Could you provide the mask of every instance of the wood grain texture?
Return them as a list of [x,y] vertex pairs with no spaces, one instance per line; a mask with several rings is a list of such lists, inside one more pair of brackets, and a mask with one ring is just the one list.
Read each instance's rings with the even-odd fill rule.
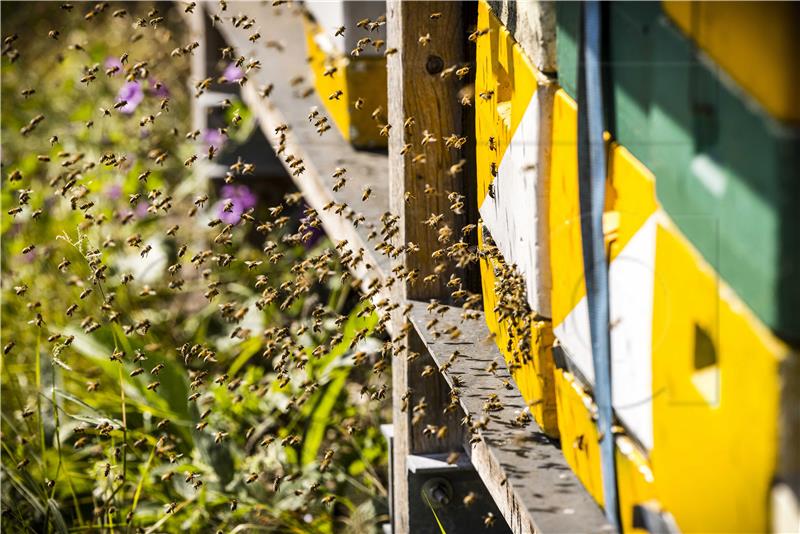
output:
[[[443,80],[440,72],[450,66],[466,64],[464,5],[460,2],[404,2],[393,0],[387,2],[387,47],[398,50],[387,58],[389,99],[388,119],[391,126],[389,141],[389,179],[391,212],[400,216],[400,230],[395,247],[412,241],[420,250],[403,256],[405,268],[418,271],[417,283],[396,284],[393,295],[398,302],[414,299],[449,299],[451,291],[445,286],[452,269],[446,269],[434,283],[424,284],[421,279],[433,273],[436,265],[430,255],[448,244],[438,241],[438,229],[448,225],[457,239],[468,218],[467,212],[456,214],[450,210],[449,192],[465,193],[474,181],[474,159],[470,147],[460,150],[446,147],[444,137],[454,134],[463,137],[465,130],[472,137],[471,123],[463,114],[458,93],[463,84],[453,75]],[[449,390],[437,370],[429,377],[419,376],[425,366],[432,365],[420,340],[412,334],[399,342],[407,348],[396,355],[393,367],[394,479],[393,525],[396,533],[409,532],[409,503],[406,460],[409,454],[449,452],[464,438],[455,414],[444,415],[441,410],[449,401]],[[423,422],[411,426],[411,410],[423,397],[428,406]],[[422,431],[427,424],[447,427],[447,436],[441,440],[424,435]],[[432,228],[422,223],[433,214],[444,216],[439,224]],[[470,161],[459,174],[447,172],[463,159]],[[402,325],[403,319],[398,313],[394,319],[396,332]],[[411,362],[406,358],[409,352],[419,352],[421,356]],[[435,142],[423,142],[426,131],[435,137]],[[432,194],[425,194],[428,184],[437,190]],[[431,13],[439,13],[439,19],[431,19]],[[407,127],[403,124],[408,120],[414,122]]]
[[515,39],[520,45],[536,68],[543,73],[550,74],[555,74],[557,70],[556,63],[556,19],[554,2],[549,0],[486,0],[494,13],[509,30]]
[[[462,109],[458,95],[462,84],[454,74],[442,80],[441,71],[453,65],[466,64],[465,49],[466,35],[463,23],[462,2],[402,2],[395,0],[387,3],[387,46],[398,50],[388,58],[389,111],[390,136],[389,141],[389,175],[392,212],[401,215],[401,241],[416,243],[420,250],[406,258],[407,268],[420,270],[419,279],[433,273],[434,264],[429,256],[444,245],[437,240],[437,229],[447,224],[456,234],[467,221],[466,214],[458,215],[449,210],[448,192],[464,192],[466,183],[474,182],[474,175],[467,164],[461,173],[450,174],[450,167],[466,157],[461,151],[446,147],[444,137],[454,134],[472,136],[472,131],[463,132]],[[448,298],[450,292],[445,286],[448,275],[442,275],[435,283],[407,285],[405,294],[409,299]],[[435,228],[431,228],[422,223],[432,214],[444,214],[443,220]],[[423,144],[425,130],[436,137],[436,142]],[[435,194],[424,194],[426,183],[437,189]],[[406,119],[413,119],[413,126],[404,129]],[[423,155],[426,161],[414,163],[413,158]],[[431,13],[441,13],[435,21],[430,18]],[[404,154],[400,154],[407,143],[411,148]],[[427,37],[431,40],[424,45],[419,40]],[[406,202],[406,192],[413,197]]]

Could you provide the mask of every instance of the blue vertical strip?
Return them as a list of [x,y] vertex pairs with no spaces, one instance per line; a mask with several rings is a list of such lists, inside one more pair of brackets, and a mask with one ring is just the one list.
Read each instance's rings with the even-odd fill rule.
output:
[[603,135],[605,129],[601,77],[601,7],[597,0],[582,3],[581,45],[579,50],[578,83],[578,142],[579,192],[582,246],[589,316],[594,376],[594,399],[598,409],[598,427],[601,438],[600,443],[604,506],[607,518],[620,532],[619,511],[615,459],[615,443],[611,428],[613,421],[609,320],[609,283],[602,222],[605,199],[606,167],[606,151]]

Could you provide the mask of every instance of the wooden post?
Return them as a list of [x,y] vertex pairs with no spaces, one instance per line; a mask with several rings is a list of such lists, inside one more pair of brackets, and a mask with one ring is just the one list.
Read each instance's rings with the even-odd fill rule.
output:
[[[387,47],[398,51],[388,57],[388,116],[390,125],[389,154],[390,205],[392,213],[400,216],[397,247],[412,241],[420,250],[402,255],[407,270],[419,270],[416,281],[393,286],[395,301],[438,299],[443,302],[450,302],[452,289],[445,286],[454,270],[449,264],[432,283],[422,280],[433,273],[437,262],[431,258],[433,253],[460,239],[461,229],[467,222],[466,206],[472,206],[471,199],[464,199],[465,209],[460,215],[452,211],[448,193],[466,194],[465,184],[474,184],[474,163],[470,150],[445,147],[445,137],[455,134],[473,139],[473,130],[464,131],[463,112],[459,91],[463,83],[453,72],[443,78],[442,73],[456,64],[458,69],[467,64],[465,45],[467,36],[462,2],[407,2],[388,0],[387,5]],[[398,342],[393,367],[394,478],[393,499],[394,531],[401,534],[409,531],[409,498],[406,460],[408,455],[462,450],[463,430],[458,423],[458,412],[443,415],[442,411],[449,401],[449,388],[437,369],[434,375],[424,378],[419,375],[425,367],[433,363],[419,338],[410,330]],[[420,433],[427,423],[447,428],[447,435],[440,439]],[[412,410],[424,398],[427,408],[421,422],[412,426]],[[401,332],[405,320],[399,312],[393,318],[395,332]],[[440,242],[440,229],[448,226],[453,234],[448,242]],[[432,216],[442,215],[441,221],[432,228],[423,222]],[[408,354],[420,353],[416,359],[408,360]],[[462,271],[456,275],[466,278]]]

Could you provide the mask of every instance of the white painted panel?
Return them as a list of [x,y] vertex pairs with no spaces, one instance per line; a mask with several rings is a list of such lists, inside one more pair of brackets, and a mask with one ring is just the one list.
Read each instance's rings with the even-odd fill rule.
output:
[[591,341],[587,300],[585,295],[562,322],[554,328],[554,334],[569,355],[571,361],[591,385],[594,383],[593,365],[591,350]]
[[547,210],[546,167],[540,166],[539,156],[541,151],[540,140],[541,113],[539,91],[533,96],[502,160],[493,183],[494,198],[487,196],[480,207],[481,218],[507,263],[515,265],[526,281],[527,299],[532,310],[546,317],[550,317],[550,293],[549,258],[547,254]]
[[611,264],[609,271],[613,404],[618,416],[647,449],[653,448],[652,396],[652,326],[654,287],[656,218],[652,215],[632,238],[619,255]]
[[[612,397],[616,415],[642,444],[650,450],[653,445],[652,397],[652,316],[654,292],[655,248],[656,218],[652,215],[632,238],[619,255],[611,264],[609,271],[612,374]],[[594,381],[587,298],[584,296],[562,323],[555,327],[554,333],[569,355],[571,361],[591,385]]]

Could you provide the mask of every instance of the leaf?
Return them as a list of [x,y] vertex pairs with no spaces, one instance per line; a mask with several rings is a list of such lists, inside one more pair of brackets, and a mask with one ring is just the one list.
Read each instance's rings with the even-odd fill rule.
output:
[[57,502],[53,499],[48,499],[48,504],[53,522],[56,526],[59,532],[63,534],[67,534],[69,530],[62,514],[60,510]]
[[245,341],[241,344],[242,350],[236,358],[231,364],[228,373],[231,376],[235,376],[241,367],[255,354],[256,354],[261,347],[261,342],[259,338],[254,337]]
[[340,368],[335,371],[335,378],[328,383],[322,395],[314,407],[311,419],[304,436],[301,454],[301,465],[305,466],[314,461],[316,457],[324,437],[325,432],[330,421],[330,415],[342,390],[346,383],[351,368]]

